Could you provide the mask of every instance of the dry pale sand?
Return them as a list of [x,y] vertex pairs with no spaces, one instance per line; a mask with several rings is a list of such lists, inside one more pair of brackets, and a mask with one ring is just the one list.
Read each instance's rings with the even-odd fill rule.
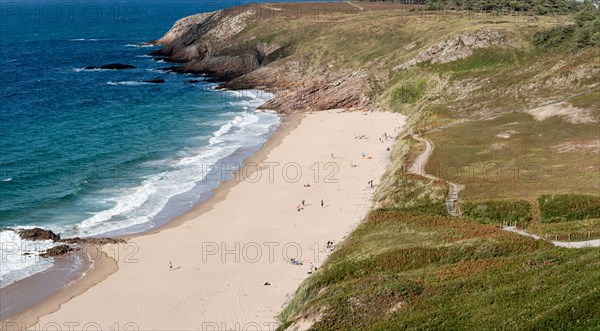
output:
[[[358,224],[370,208],[373,189],[366,184],[371,178],[377,184],[387,165],[392,140],[380,142],[383,133],[394,134],[403,126],[404,117],[398,114],[374,112],[370,113],[330,111],[306,115],[297,126],[269,151],[264,161],[279,164],[250,174],[249,178],[231,187],[224,198],[213,204],[211,208],[179,224],[154,233],[131,238],[129,247],[120,247],[117,271],[106,279],[62,305],[58,311],[41,318],[37,329],[58,325],[78,329],[84,328],[157,330],[218,329],[274,329],[277,314],[308,274],[310,262],[318,268],[329,253],[324,247],[328,240],[339,242]],[[289,264],[289,258],[297,257],[305,263],[302,267]],[[296,211],[303,198],[307,205],[304,210]],[[365,134],[369,139],[355,139],[353,134]],[[368,153],[373,159],[362,158],[361,153]],[[287,171],[287,179],[281,174],[284,167]],[[106,253],[114,256],[114,248]],[[315,178],[315,167],[320,169]],[[303,186],[310,182],[310,189]],[[295,173],[301,168],[301,176]],[[171,261],[174,269],[168,268]]]
[[527,113],[531,114],[537,121],[542,121],[552,117],[560,117],[564,120],[572,124],[595,123],[599,120],[595,118],[589,110],[578,108],[567,102],[558,102],[560,103],[555,103],[528,110]]

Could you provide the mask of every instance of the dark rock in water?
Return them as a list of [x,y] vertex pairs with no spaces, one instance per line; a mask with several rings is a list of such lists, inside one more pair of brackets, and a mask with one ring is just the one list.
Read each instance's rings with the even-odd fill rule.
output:
[[99,66],[87,66],[82,69],[90,70],[97,69],[116,70],[132,69],[137,67],[131,65],[116,63],[112,64],[110,64]]
[[[51,240],[54,242],[59,242],[65,244],[88,244],[97,245],[114,244],[123,243],[127,242],[123,239],[111,238],[79,238],[81,237],[67,238],[63,239],[58,235],[49,230],[38,228],[33,228],[31,229],[22,229],[16,230],[20,237],[24,240],[36,241],[45,240]],[[60,245],[59,247],[65,245]]]
[[34,241],[47,240],[51,240],[54,242],[61,240],[60,236],[56,234],[49,230],[45,230],[40,228],[33,228],[31,229],[23,229],[17,230],[17,232],[21,238],[21,239],[26,240]]
[[152,80],[143,80],[140,82],[151,83],[165,83],[165,80],[163,79],[154,79]]
[[155,50],[149,53],[149,55],[154,57],[165,58],[169,56],[169,53],[165,52],[165,50],[163,49],[157,49],[159,50]]
[[191,80],[187,80],[186,83],[190,83],[191,84],[204,82],[204,80],[198,80],[195,79]]
[[40,255],[43,257],[52,257],[61,256],[73,251],[73,250],[74,249],[67,245],[61,245],[50,248],[44,253]]

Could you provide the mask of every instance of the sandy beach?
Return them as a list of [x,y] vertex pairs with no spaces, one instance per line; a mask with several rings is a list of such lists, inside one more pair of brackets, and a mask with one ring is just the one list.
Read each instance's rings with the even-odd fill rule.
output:
[[[393,137],[403,125],[403,115],[384,112],[358,112],[324,111],[297,117],[280,129],[255,158],[249,161],[236,178],[224,184],[210,200],[198,206],[169,225],[151,233],[132,237],[126,245],[103,247],[105,253],[117,260],[118,270],[106,278],[98,276],[98,284],[80,289],[82,293],[62,304],[58,310],[41,318],[34,329],[43,329],[55,324],[73,329],[92,327],[99,329],[130,330],[254,329],[271,330],[276,328],[276,316],[314,266],[318,268],[332,251],[324,246],[330,240],[337,244],[361,221],[371,206],[371,196],[386,168],[393,139],[383,140],[384,132]],[[37,312],[41,314],[57,308],[60,302],[46,302]],[[303,265],[290,264],[292,258],[299,260]],[[373,179],[374,188],[367,183]]]

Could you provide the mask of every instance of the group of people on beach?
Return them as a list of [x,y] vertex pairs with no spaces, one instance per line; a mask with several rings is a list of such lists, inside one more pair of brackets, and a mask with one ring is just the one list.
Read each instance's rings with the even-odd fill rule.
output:
[[[297,211],[302,211],[307,205],[305,200],[303,198],[298,206],[297,204]],[[322,198],[320,202],[322,208],[323,206],[324,208],[324,201]]]
[[[389,141],[387,140],[393,139],[392,135],[387,134],[387,132],[384,132],[383,136],[379,138],[379,141],[382,142]],[[368,139],[368,137],[364,134],[356,134],[355,132],[354,137],[354,139]]]
[[[290,258],[289,264],[293,265],[298,266],[303,266],[304,262],[298,259],[294,258]],[[308,259],[309,265],[309,269],[307,273],[311,274],[317,270],[317,267],[315,267],[312,261]],[[325,247],[326,250],[333,251],[334,247],[334,241],[332,240],[328,240]]]
[[332,240],[328,240],[325,247],[327,249],[331,249],[329,250],[333,249],[334,245],[334,242]]

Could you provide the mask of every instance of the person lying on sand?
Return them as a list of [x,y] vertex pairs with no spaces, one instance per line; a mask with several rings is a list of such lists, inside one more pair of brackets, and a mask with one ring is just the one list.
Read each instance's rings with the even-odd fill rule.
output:
[[300,261],[296,259],[292,258],[291,257],[290,262],[292,265],[296,265],[300,266],[303,265],[301,261]]

